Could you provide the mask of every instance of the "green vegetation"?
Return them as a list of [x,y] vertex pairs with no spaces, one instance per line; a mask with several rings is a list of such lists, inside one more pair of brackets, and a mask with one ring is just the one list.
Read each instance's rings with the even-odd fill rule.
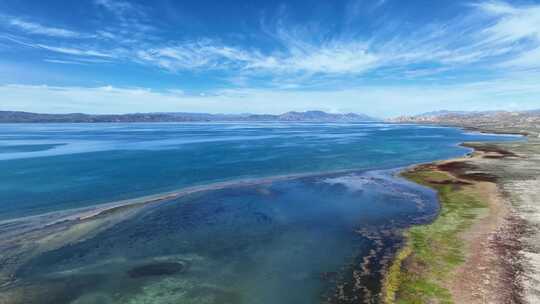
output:
[[418,183],[432,188],[438,191],[441,208],[439,216],[432,224],[416,226],[408,230],[405,234],[407,242],[398,254],[390,268],[384,283],[384,303],[410,304],[423,303],[453,303],[450,293],[445,287],[445,282],[452,280],[453,270],[464,261],[465,254],[463,242],[458,235],[470,226],[479,213],[485,210],[486,205],[475,191],[473,185],[461,184],[452,176],[446,172],[438,171],[435,167],[424,166],[405,172],[403,176]]

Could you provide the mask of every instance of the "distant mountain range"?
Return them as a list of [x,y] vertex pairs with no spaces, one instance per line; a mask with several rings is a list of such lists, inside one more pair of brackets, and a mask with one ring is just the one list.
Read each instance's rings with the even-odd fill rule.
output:
[[540,110],[520,111],[451,111],[443,110],[441,111],[429,112],[417,115],[409,116],[402,116],[392,119],[393,122],[438,123],[450,123],[454,122],[458,125],[479,123],[485,121],[493,121],[500,120],[501,122],[506,121],[526,121],[530,122],[540,120]]
[[100,115],[76,113],[64,114],[45,114],[15,111],[0,111],[0,123],[93,123],[132,122],[208,122],[247,121],[270,122],[360,122],[379,121],[381,120],[362,114],[357,114],[353,113],[341,114],[328,113],[321,111],[315,111],[297,112],[293,111],[278,115],[268,114],[219,114],[197,113],[184,113],[180,112],[166,113],[143,113],[121,114],[106,114]]
[[534,135],[536,138],[540,132],[540,110],[532,110],[530,111],[479,111],[473,112],[451,111],[440,111],[432,112],[411,116],[402,116],[390,120],[391,122],[404,123],[431,124],[463,127],[475,130],[491,130],[494,132],[523,134]]

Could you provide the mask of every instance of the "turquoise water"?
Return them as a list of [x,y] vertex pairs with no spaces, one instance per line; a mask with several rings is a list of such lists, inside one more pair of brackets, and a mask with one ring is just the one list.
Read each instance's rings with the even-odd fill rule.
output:
[[465,134],[457,129],[385,124],[289,124],[275,123],[253,124],[216,123],[208,124],[0,124],[0,219],[86,206],[174,190],[182,187],[250,177],[259,177],[308,172],[321,172],[345,169],[372,169],[391,168],[463,154],[466,150],[457,146],[458,142],[480,140],[505,140],[507,137]]
[[[456,145],[463,141],[516,140],[512,137],[469,134],[457,129],[404,125],[372,124],[217,124],[4,125],[0,127],[0,217],[11,218],[86,206],[180,189],[184,187],[250,178],[265,178],[249,184],[232,182],[219,189],[212,188],[147,206],[121,221],[88,235],[20,260],[15,269],[11,258],[0,259],[0,274],[13,268],[12,281],[0,288],[0,302],[13,303],[243,303],[250,304],[295,303],[357,303],[378,301],[382,274],[389,260],[401,244],[400,229],[433,220],[438,211],[435,192],[395,177],[396,168],[422,162],[462,155],[468,151]],[[315,173],[287,179],[273,177],[300,173]]]

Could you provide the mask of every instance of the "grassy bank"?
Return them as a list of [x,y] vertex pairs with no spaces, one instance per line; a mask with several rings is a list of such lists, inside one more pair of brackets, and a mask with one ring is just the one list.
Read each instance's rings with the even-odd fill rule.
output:
[[459,235],[468,229],[479,215],[487,210],[487,204],[477,190],[475,181],[459,179],[449,170],[442,170],[438,165],[422,165],[406,171],[402,175],[410,180],[437,190],[441,208],[440,213],[436,220],[430,224],[412,227],[405,233],[406,244],[397,255],[387,274],[384,284],[384,303],[453,303],[450,292],[447,288],[448,282],[452,280],[454,270],[465,261],[466,249],[464,242]]

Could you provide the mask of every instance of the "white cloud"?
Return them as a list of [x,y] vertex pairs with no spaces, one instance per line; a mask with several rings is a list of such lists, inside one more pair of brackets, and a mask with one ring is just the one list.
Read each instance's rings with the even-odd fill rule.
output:
[[108,31],[98,30],[100,31],[97,31],[98,36],[104,38],[113,40],[114,39],[119,39],[119,37],[115,34],[112,33]]
[[529,51],[524,52],[517,57],[508,61],[502,63],[500,66],[505,67],[518,67],[522,69],[540,69],[540,46],[536,48]]
[[403,77],[412,75],[406,70],[410,65],[427,64],[433,65],[432,71],[426,71],[424,75],[432,75],[475,64],[475,70],[481,69],[492,70],[500,64],[522,68],[539,65],[533,61],[537,58],[536,49],[540,47],[540,6],[514,6],[504,2],[489,1],[473,4],[469,17],[453,20],[447,24],[436,24],[426,25],[423,29],[382,37],[374,36],[366,40],[352,37],[345,39],[340,36],[325,39],[310,29],[287,26],[280,20],[274,30],[265,30],[275,44],[281,47],[271,51],[228,45],[208,39],[202,39],[197,42],[176,43],[172,46],[158,46],[151,49],[138,51],[136,56],[138,60],[172,71],[225,69],[232,73],[242,74],[249,73],[260,73],[276,77],[286,74],[325,75],[333,76],[346,75],[359,75],[382,68],[399,68],[404,72]]
[[70,55],[83,56],[100,57],[111,58],[115,57],[114,55],[94,50],[87,50],[72,48],[60,47],[41,44],[35,44],[35,46],[40,48],[54,52],[66,54]]
[[202,41],[186,43],[181,45],[175,46],[158,48],[147,50],[141,50],[137,52],[138,58],[147,62],[153,63],[163,68],[174,71],[179,70],[189,70],[201,68],[208,69],[216,69],[230,67],[231,65],[253,60],[250,54],[235,48],[214,44],[208,40],[202,40]]
[[26,21],[19,19],[14,19],[9,22],[10,25],[15,27],[28,33],[37,34],[55,37],[72,38],[79,37],[82,35],[77,32],[65,29],[45,26],[40,24]]
[[492,40],[501,43],[506,43],[518,41],[526,38],[540,40],[540,5],[516,7],[504,2],[485,2],[474,5],[479,9],[485,13],[497,18],[496,22],[492,25],[484,29],[483,32],[489,35]]
[[14,110],[63,113],[76,112],[102,113],[149,112],[186,112],[241,113],[247,112],[260,113],[278,113],[294,110],[301,111],[315,109],[330,111],[364,112],[373,116],[386,117],[404,114],[411,114],[441,109],[458,110],[494,110],[499,109],[514,110],[517,104],[522,109],[540,108],[540,77],[532,77],[504,79],[466,84],[425,86],[421,85],[396,85],[360,86],[339,90],[308,90],[252,89],[232,89],[211,91],[200,94],[188,94],[180,90],[156,91],[144,88],[120,88],[111,86],[95,87],[64,87],[21,85],[0,85],[0,102],[3,110]]
[[161,67],[172,71],[183,70],[210,69],[227,69],[234,68],[245,71],[257,71],[280,74],[285,73],[319,73],[332,74],[359,73],[365,71],[374,66],[378,60],[377,56],[368,52],[365,44],[353,42],[349,43],[332,42],[319,46],[305,44],[301,47],[291,47],[285,52],[264,55],[258,50],[245,50],[237,47],[227,46],[207,39],[197,42],[191,42],[171,47],[158,48],[137,52],[138,58],[146,62],[156,64]]
[[284,72],[295,73],[301,72],[312,73],[337,74],[362,73],[378,65],[380,60],[377,55],[369,52],[366,44],[359,42],[350,42],[332,41],[318,46],[311,44],[305,44],[300,47],[289,45],[287,53],[264,57],[259,56],[256,60],[250,62],[246,67],[248,69],[265,69],[282,73]]
[[[115,26],[97,31],[92,47],[86,48],[79,43],[55,45],[10,37],[6,39],[26,46],[44,49],[64,56],[47,61],[56,63],[71,62],[103,63],[112,60],[132,61],[175,72],[221,71],[236,87],[255,87],[254,82],[264,80],[268,86],[288,89],[311,88],[331,85],[333,80],[346,82],[369,73],[375,79],[426,79],[450,73],[458,68],[462,74],[491,75],[540,68],[540,5],[521,6],[499,1],[478,2],[468,7],[468,11],[445,24],[438,23],[430,24],[411,30],[392,30],[388,28],[380,28],[370,37],[360,36],[352,29],[342,35],[332,35],[320,28],[296,26],[280,19],[269,29],[263,25],[265,45],[271,44],[271,48],[257,48],[255,43],[249,47],[206,38],[189,41],[169,41],[153,35],[133,35],[126,39],[125,31],[136,33],[137,26],[144,26],[145,15],[144,10],[140,5],[118,0],[94,0],[95,4],[114,14],[120,23]],[[42,26],[18,20],[18,28],[37,31],[68,35],[70,31]],[[356,18],[360,13],[357,9],[351,18]],[[363,1],[358,1],[355,5],[363,5]]]
[[540,68],[540,5],[520,6],[513,6],[508,3],[492,1],[476,4],[476,7],[482,12],[495,19],[493,23],[485,28],[480,32],[485,36],[483,42],[492,49],[510,48],[509,57],[496,64],[496,66],[507,68],[529,69]]
[[119,22],[119,29],[122,34],[130,36],[135,36],[143,34],[146,32],[154,29],[154,27],[146,22],[148,18],[147,17],[144,9],[141,5],[126,1],[118,0],[94,0],[94,2],[97,6],[105,9],[115,16]]
[[134,6],[128,2],[124,1],[116,0],[95,0],[96,5],[101,6],[114,13],[122,13],[126,11],[134,10]]
[[53,59],[44,59],[45,62],[47,62],[59,64],[74,64],[78,65],[85,64],[80,62],[67,60]]

